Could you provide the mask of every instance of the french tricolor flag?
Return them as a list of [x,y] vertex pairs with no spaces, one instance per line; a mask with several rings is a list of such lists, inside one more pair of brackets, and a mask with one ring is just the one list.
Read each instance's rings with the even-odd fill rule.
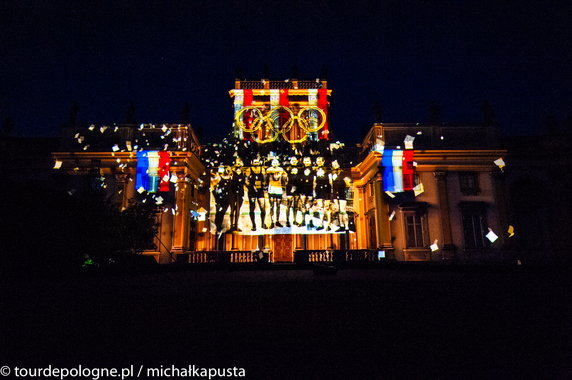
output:
[[136,180],[135,189],[143,188],[146,191],[153,193],[158,191],[165,192],[169,192],[170,153],[165,151],[137,151],[137,157]]
[[387,149],[383,151],[381,164],[383,167],[383,181],[384,191],[395,192],[400,192],[412,190],[414,186],[414,171],[413,158],[414,150],[410,149],[404,150],[391,150]]

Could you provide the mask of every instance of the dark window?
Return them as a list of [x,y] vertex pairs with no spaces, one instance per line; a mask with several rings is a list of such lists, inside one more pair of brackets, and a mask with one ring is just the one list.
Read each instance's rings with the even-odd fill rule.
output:
[[486,213],[486,209],[482,203],[475,202],[474,204],[465,203],[461,205],[463,231],[466,249],[475,249],[488,247],[488,240],[485,235],[488,233]]
[[474,172],[459,172],[459,178],[460,190],[463,195],[478,195],[480,192],[478,180],[478,173]]
[[406,231],[406,244],[407,248],[418,248],[426,246],[426,238],[427,234],[426,227],[425,214],[421,214],[420,212],[405,212],[404,215]]

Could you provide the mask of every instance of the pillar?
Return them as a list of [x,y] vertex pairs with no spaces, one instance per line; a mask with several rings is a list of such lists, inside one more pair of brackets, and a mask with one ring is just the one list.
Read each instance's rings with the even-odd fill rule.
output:
[[186,182],[184,173],[177,173],[177,185],[175,195],[176,212],[173,221],[173,242],[171,251],[174,253],[182,253],[185,251],[187,244],[189,228],[188,224],[189,220],[188,190],[188,186]]
[[357,244],[356,249],[367,248],[367,234],[366,230],[368,227],[366,221],[366,212],[365,208],[366,208],[367,201],[365,193],[365,186],[357,186],[357,198],[358,199],[354,198],[354,207],[357,199],[358,203],[358,207],[356,211],[355,220],[356,224],[357,236]]
[[503,233],[496,233],[499,237],[500,242],[504,243],[505,239],[505,235],[504,231],[506,231],[508,227],[507,202],[505,177],[504,173],[500,172],[490,172],[493,182],[494,196],[497,215],[499,227]]
[[389,206],[386,199],[383,195],[382,178],[380,173],[378,173],[375,178],[373,184],[375,207],[375,211],[377,246],[380,250],[384,250],[386,253],[386,258],[394,259],[394,250],[391,238],[391,228],[389,218]]
[[456,252],[456,248],[453,242],[450,217],[450,209],[448,196],[447,177],[447,171],[437,171],[433,173],[437,183],[437,191],[440,213],[440,220],[442,236],[441,251],[444,259],[451,259],[455,258]]

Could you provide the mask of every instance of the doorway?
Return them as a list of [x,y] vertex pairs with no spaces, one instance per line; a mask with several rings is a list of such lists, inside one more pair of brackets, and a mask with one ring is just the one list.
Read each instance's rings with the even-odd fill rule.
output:
[[293,262],[293,235],[289,234],[277,234],[272,236],[273,244],[274,262]]

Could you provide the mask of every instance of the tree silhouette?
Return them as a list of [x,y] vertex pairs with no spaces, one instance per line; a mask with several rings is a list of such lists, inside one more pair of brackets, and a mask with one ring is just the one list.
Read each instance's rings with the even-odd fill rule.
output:
[[152,249],[156,248],[154,244],[154,239],[157,233],[157,223],[155,217],[155,210],[153,205],[150,203],[136,203],[132,204],[121,213],[119,223],[122,244],[121,251],[127,253],[138,254],[147,249]]

